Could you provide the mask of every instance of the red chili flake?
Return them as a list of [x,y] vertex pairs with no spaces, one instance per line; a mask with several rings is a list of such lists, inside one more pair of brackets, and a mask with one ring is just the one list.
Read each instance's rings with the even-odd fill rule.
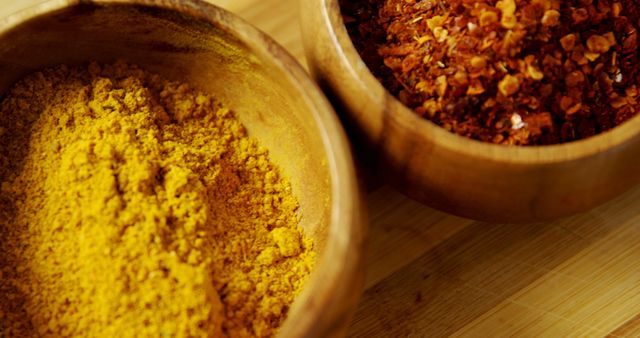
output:
[[347,28],[359,53],[375,75],[388,90],[421,116],[457,134],[482,141],[510,145],[542,145],[567,142],[592,136],[610,129],[632,118],[639,110],[640,68],[638,64],[638,25],[640,21],[640,6],[632,0],[356,0],[342,0],[341,6]]

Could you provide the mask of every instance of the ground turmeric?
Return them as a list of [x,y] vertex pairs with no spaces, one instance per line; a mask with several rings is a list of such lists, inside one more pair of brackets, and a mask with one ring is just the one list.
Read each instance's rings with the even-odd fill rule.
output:
[[173,337],[203,336],[224,337],[273,336],[315,262],[312,244],[297,226],[297,200],[264,149],[259,147],[229,110],[212,98],[181,83],[171,82],[121,61],[113,65],[101,66],[94,63],[85,68],[70,68],[63,66],[38,72],[22,80],[6,96],[0,109],[0,336]]

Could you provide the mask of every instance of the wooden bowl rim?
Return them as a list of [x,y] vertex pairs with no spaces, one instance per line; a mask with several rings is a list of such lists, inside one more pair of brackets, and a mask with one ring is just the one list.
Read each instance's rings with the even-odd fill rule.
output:
[[[286,76],[280,81],[289,81],[292,86],[297,88],[310,112],[321,138],[325,152],[331,183],[330,222],[327,228],[327,240],[323,251],[303,290],[303,294],[323,296],[305,298],[300,310],[316,309],[315,311],[302,313],[297,323],[290,322],[291,312],[279,330],[299,336],[322,337],[329,333],[340,332],[338,325],[345,323],[344,315],[354,311],[362,289],[364,277],[364,248],[367,231],[364,212],[349,143],[335,112],[321,90],[293,56],[269,36],[234,14],[218,6],[199,0],[47,0],[39,4],[20,10],[0,19],[0,37],[23,24],[72,7],[82,5],[108,5],[153,7],[176,12],[209,22],[247,45],[251,51],[281,71]],[[337,303],[353,309],[345,312],[333,308]],[[347,294],[334,291],[349,290]]]
[[[350,80],[357,85],[361,95],[383,107],[385,102],[390,104],[390,111],[381,110],[385,118],[396,124],[403,130],[408,131],[420,138],[459,155],[478,160],[501,163],[505,162],[517,165],[562,163],[582,159],[622,145],[630,141],[640,133],[640,114],[620,125],[606,132],[584,139],[561,144],[542,146],[512,146],[498,145],[467,138],[445,130],[441,127],[426,119],[418,116],[415,112],[403,104],[383,86],[371,72],[358,53],[348,33],[341,14],[341,10],[338,0],[320,0],[322,9],[321,14],[332,38],[333,46],[340,57],[339,61],[347,70]],[[384,93],[384,97],[379,97],[371,93]],[[349,41],[346,44],[340,41]]]

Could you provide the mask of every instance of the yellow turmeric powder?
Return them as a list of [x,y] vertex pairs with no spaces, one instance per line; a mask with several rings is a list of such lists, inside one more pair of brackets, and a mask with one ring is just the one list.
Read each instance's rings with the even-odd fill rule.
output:
[[173,337],[266,337],[274,335],[314,264],[313,243],[297,228],[297,204],[288,184],[269,160],[267,152],[251,139],[234,115],[214,99],[181,83],[171,82],[123,62],[105,66],[92,64],[87,68],[70,68],[63,66],[39,72],[22,80],[7,94],[0,109],[0,336]]

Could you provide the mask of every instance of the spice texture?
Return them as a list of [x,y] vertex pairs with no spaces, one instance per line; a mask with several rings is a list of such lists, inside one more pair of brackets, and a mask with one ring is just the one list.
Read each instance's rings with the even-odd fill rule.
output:
[[561,143],[582,139],[607,131],[625,122],[638,112],[638,32],[640,8],[635,1],[549,0],[360,0],[341,2],[344,20],[355,45],[365,62],[386,88],[402,102],[421,116],[450,131],[477,140],[504,145],[543,145]]
[[6,96],[0,110],[0,184],[0,336],[175,337],[262,337],[273,336],[314,264],[312,243],[297,227],[297,202],[275,166],[229,110],[212,98],[183,84],[168,81],[120,61],[108,66],[92,64],[86,69],[58,67],[33,74],[17,84]]

